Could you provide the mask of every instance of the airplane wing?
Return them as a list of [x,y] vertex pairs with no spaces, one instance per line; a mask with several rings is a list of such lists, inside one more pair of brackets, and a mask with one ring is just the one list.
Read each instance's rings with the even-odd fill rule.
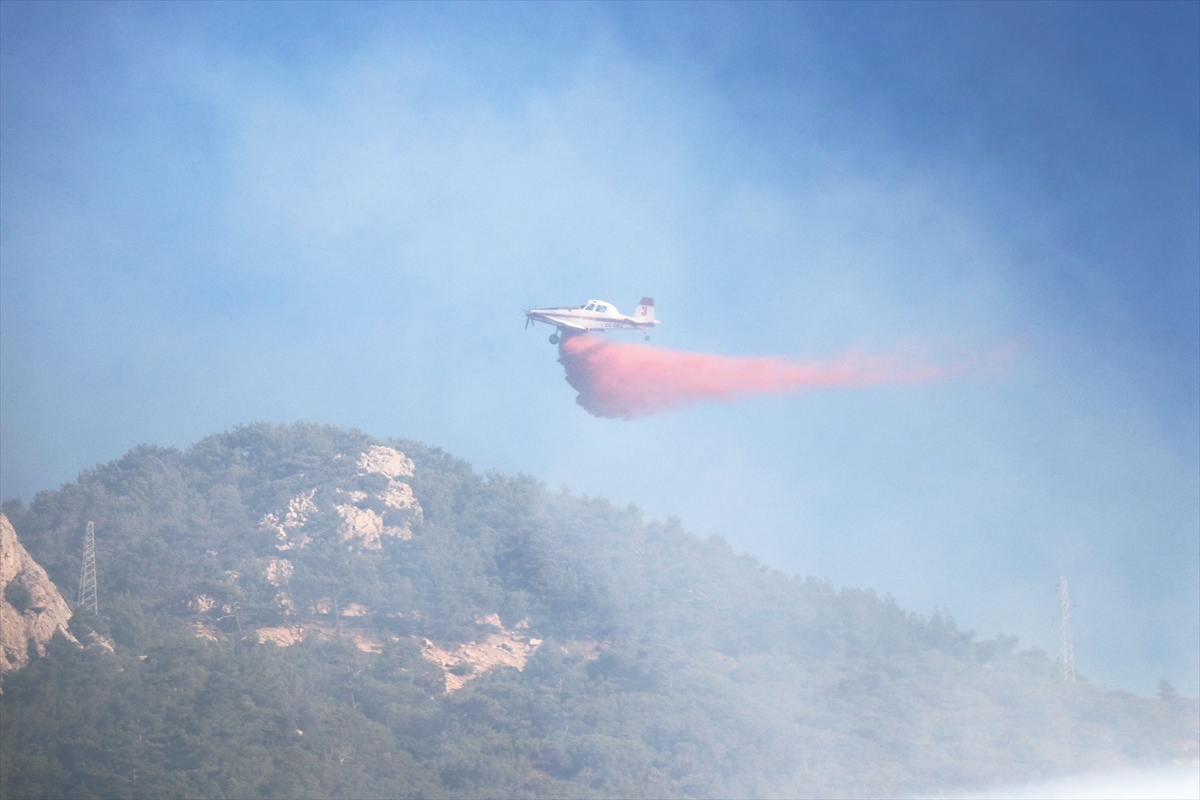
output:
[[587,326],[581,324],[576,320],[568,318],[557,317],[546,315],[545,321],[558,327],[581,331],[585,331],[589,330]]

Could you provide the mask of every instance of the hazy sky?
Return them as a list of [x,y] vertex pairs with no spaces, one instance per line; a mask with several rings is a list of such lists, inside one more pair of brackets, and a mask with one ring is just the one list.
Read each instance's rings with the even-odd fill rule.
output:
[[[178,446],[252,420],[330,422],[438,445],[484,469],[523,472],[716,534],[781,570],[874,589],[925,615],[938,608],[985,636],[1004,631],[1054,652],[1057,578],[1067,576],[1075,601],[1075,663],[1088,678],[1148,694],[1162,676],[1194,695],[1200,679],[1200,4],[435,4],[4,3],[0,7],[0,494],[29,498],[143,442]],[[607,299],[628,312],[644,294],[657,298],[656,345],[722,354],[824,359],[848,350],[974,354],[1010,347],[1014,355],[984,372],[917,386],[833,390],[704,406],[630,422],[595,419],[576,406],[544,327],[524,332],[522,307]]]

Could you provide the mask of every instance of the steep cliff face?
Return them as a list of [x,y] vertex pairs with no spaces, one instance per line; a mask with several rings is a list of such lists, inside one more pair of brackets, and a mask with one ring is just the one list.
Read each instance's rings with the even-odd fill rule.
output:
[[19,541],[15,531],[7,517],[0,513],[0,650],[0,675],[25,666],[28,662],[32,651],[42,656],[46,644],[58,630],[75,642],[74,638],[66,629],[72,612],[68,604],[48,577],[44,569],[34,561]]

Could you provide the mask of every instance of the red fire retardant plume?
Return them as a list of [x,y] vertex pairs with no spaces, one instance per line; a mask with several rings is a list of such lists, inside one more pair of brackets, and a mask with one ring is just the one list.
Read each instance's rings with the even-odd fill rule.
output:
[[742,358],[679,351],[626,343],[608,342],[596,336],[578,335],[564,339],[559,346],[559,361],[565,367],[567,382],[578,392],[577,403],[597,417],[630,419],[707,400],[729,401],[751,395],[788,393],[811,387],[858,387],[881,384],[915,383],[941,377],[946,371],[938,367],[915,364],[895,358],[849,354],[827,362],[800,362],[768,357]]

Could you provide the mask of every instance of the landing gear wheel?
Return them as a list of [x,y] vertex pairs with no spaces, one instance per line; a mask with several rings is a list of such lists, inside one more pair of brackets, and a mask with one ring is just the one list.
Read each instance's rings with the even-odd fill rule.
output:
[[560,340],[560,336],[556,333],[549,336],[549,342],[552,344],[558,344]]
[[644,339],[647,341],[651,340],[650,339],[650,337],[648,333],[644,335]]

